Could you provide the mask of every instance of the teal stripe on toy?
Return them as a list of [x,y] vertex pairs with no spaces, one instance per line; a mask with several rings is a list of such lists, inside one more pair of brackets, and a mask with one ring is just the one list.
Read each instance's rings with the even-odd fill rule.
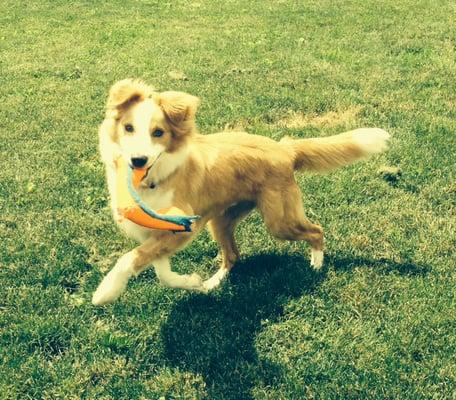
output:
[[129,192],[132,197],[139,207],[147,214],[151,217],[164,221],[170,222],[178,225],[184,227],[186,232],[190,232],[192,223],[201,217],[197,215],[191,216],[167,215],[158,214],[153,210],[151,209],[142,201],[133,184],[133,168],[130,166],[128,166],[128,175],[127,184]]

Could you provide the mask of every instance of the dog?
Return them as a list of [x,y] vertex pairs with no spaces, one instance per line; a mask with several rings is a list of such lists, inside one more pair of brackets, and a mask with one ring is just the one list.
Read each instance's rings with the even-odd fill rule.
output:
[[[218,287],[238,259],[239,253],[234,236],[236,225],[254,209],[258,209],[270,233],[278,239],[307,242],[311,248],[311,266],[318,270],[323,264],[323,229],[306,218],[303,208],[300,190],[294,178],[295,171],[326,172],[383,151],[387,148],[390,135],[380,128],[363,128],[328,137],[303,139],[286,137],[278,142],[266,137],[240,132],[225,132],[207,135],[198,134],[195,123],[195,116],[200,102],[198,98],[186,93],[174,91],[159,92],[140,80],[127,79],[115,83],[109,91],[105,118],[99,129],[99,148],[105,168],[112,212],[115,220],[125,233],[139,242],[139,246],[122,256],[102,281],[93,295],[92,304],[99,305],[110,303],[117,299],[125,289],[130,278],[137,275],[153,264],[159,282],[169,287],[192,290],[205,293]],[[120,156],[137,168],[151,168],[137,190],[143,201],[153,209],[177,206],[188,215],[200,215],[200,219],[193,224],[192,232],[175,233],[144,228],[122,218],[117,212],[115,160]],[[191,242],[207,224],[212,237],[220,244],[221,266],[213,276],[204,281],[198,274],[182,275],[172,271],[169,258]]]

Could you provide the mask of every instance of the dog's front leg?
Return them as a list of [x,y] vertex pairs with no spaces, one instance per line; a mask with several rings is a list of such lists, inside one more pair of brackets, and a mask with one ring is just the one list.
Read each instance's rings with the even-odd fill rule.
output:
[[174,234],[170,232],[157,232],[138,247],[122,256],[117,262],[113,269],[105,276],[92,297],[92,302],[95,306],[110,303],[117,299],[125,289],[130,278],[137,275],[153,263],[157,276],[164,285],[171,287],[204,291],[206,290],[203,286],[201,277],[197,274],[187,275],[180,275],[172,271],[170,265],[168,257],[173,254],[194,238],[199,230],[199,224],[192,233],[184,233]]
[[[119,259],[114,267],[104,278],[93,295],[92,302],[95,305],[101,305],[110,303],[116,300],[122,293],[125,289],[130,278],[137,275],[143,268],[139,270],[137,261],[139,257],[135,249],[124,255]],[[167,256],[152,261],[157,277],[163,285],[170,287],[206,292],[202,279],[198,274],[194,273],[190,275],[181,275],[171,270],[169,258]]]
[[194,273],[190,275],[181,275],[171,270],[170,262],[168,257],[163,257],[152,262],[157,276],[161,283],[166,286],[173,288],[180,288],[189,290],[204,291],[203,283],[202,279],[198,274]]
[[138,257],[136,248],[119,258],[119,259],[115,265],[111,270],[104,278],[93,295],[92,302],[95,305],[101,305],[110,303],[117,299],[125,289],[130,278],[136,274],[134,267]]

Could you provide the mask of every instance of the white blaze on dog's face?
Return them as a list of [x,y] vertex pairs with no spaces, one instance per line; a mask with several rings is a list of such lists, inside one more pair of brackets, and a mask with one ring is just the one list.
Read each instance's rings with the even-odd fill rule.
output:
[[117,126],[117,135],[122,155],[126,161],[127,160],[136,167],[150,167],[161,154],[168,149],[172,138],[172,133],[170,127],[162,110],[153,99],[148,98],[144,100],[133,104],[122,114]]
[[149,167],[154,164],[158,157],[175,153],[185,145],[188,139],[195,131],[195,115],[200,99],[186,93],[173,91],[158,93],[140,81],[127,79],[113,84],[108,99],[107,114],[116,120],[116,128],[112,139],[119,144],[122,155],[129,163],[138,168]]

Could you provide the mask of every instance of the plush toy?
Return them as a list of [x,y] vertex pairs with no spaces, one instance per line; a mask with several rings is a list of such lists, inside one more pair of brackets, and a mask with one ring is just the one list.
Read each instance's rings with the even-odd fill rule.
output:
[[170,207],[165,209],[161,209],[156,212],[148,207],[141,199],[136,190],[143,178],[147,175],[148,168],[133,168],[124,161],[122,157],[116,160],[117,172],[117,189],[118,211],[121,216],[141,226],[153,229],[166,230],[174,232],[191,232],[192,223],[201,217],[197,216],[186,216],[182,210],[176,207]]

